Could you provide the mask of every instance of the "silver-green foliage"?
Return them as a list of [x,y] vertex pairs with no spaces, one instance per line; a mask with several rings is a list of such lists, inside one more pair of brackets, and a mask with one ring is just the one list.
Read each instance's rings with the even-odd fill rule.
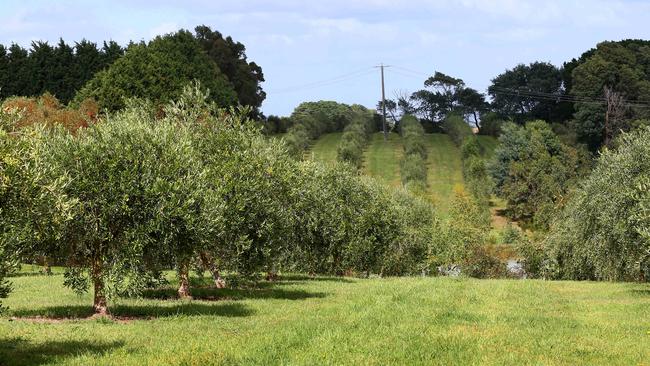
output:
[[350,123],[344,128],[342,138],[337,150],[337,158],[339,161],[346,162],[358,168],[362,167],[363,149],[367,144],[375,126],[372,114],[366,110],[360,110],[355,112]]
[[65,200],[55,194],[61,188],[63,181],[58,177],[51,178],[51,168],[41,163],[41,149],[45,132],[42,128],[28,128],[15,131],[14,126],[17,115],[12,111],[0,111],[0,297],[5,297],[11,288],[4,278],[15,269],[22,258],[34,253],[43,253],[52,249],[49,245],[53,242],[46,238],[55,237],[60,224],[64,219],[69,206]]
[[166,254],[179,252],[176,247],[203,243],[207,225],[199,217],[206,191],[203,178],[204,170],[196,156],[189,129],[166,121],[155,121],[142,108],[132,107],[73,135],[61,131],[50,133],[43,151],[43,166],[53,167],[52,176],[64,177],[65,183],[57,194],[67,200],[71,206],[68,219],[60,227],[57,250],[67,257],[66,284],[78,291],[85,291],[90,281],[96,285],[105,283],[108,295],[123,290],[133,291],[144,286],[142,271],[148,267],[156,267],[162,260],[147,261],[146,258],[169,258]]
[[424,142],[424,130],[420,122],[413,116],[405,115],[400,122],[400,127],[404,149],[404,156],[400,163],[400,169],[403,185],[412,191],[418,192],[422,191],[426,188],[427,180],[427,169],[426,165],[427,151]]
[[581,183],[562,213],[552,225],[547,244],[558,275],[562,278],[624,280],[647,280],[650,276],[650,128],[645,127],[636,132],[625,135],[621,138],[619,146],[616,150],[604,150],[599,159],[593,172]]

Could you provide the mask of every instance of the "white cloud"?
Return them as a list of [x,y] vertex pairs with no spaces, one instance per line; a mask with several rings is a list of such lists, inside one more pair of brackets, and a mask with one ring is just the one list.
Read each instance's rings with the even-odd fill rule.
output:
[[514,42],[529,42],[540,39],[544,37],[549,33],[547,30],[538,28],[512,28],[508,29],[491,32],[489,32],[484,35],[485,38],[497,41]]
[[393,39],[398,30],[389,23],[368,23],[355,18],[313,18],[303,20],[303,23],[309,26],[314,33],[321,36],[338,36],[357,37],[381,39]]
[[170,33],[177,31],[182,27],[175,22],[164,22],[154,27],[149,30],[148,34],[150,38],[153,38],[159,35],[162,35]]

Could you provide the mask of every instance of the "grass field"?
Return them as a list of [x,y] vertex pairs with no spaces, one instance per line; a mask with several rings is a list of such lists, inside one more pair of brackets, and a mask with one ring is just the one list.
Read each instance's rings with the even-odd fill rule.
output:
[[[116,320],[84,319],[90,312],[91,295],[78,296],[62,286],[62,274],[47,277],[26,274],[12,279],[16,289],[4,303],[10,308],[0,319],[0,365],[157,365],[161,364],[182,365],[231,364],[254,365],[294,364],[299,365],[331,364],[512,365],[533,364],[556,365],[650,365],[650,287],[646,285],[618,283],[562,282],[428,278],[363,279],[287,276],[272,284],[265,283],[248,290],[216,290],[205,288],[195,292],[195,300],[162,299],[173,294],[173,289],[153,291],[141,299],[119,299],[111,303]],[[57,317],[52,320],[33,317]]]
[[453,187],[456,185],[463,185],[462,165],[459,149],[446,134],[426,134],[425,138],[428,154],[427,160],[428,170],[428,189],[432,200],[442,214],[448,211],[450,201],[453,195]]
[[379,132],[372,135],[371,140],[364,154],[364,173],[392,186],[401,186],[400,167],[400,160],[403,154],[403,148],[400,135],[393,133],[388,134],[388,139],[385,141],[382,133]]
[[[443,216],[448,210],[453,191],[453,187],[458,184],[463,186],[462,166],[460,155],[460,149],[456,147],[448,136],[444,134],[425,134],[425,141],[428,152],[427,166],[428,170],[428,195]],[[403,154],[403,148],[400,135],[393,133],[389,133],[387,141],[384,141],[383,134],[379,132],[373,134],[364,154],[363,172],[391,186],[401,186],[400,167],[400,160]],[[336,161],[337,148],[341,137],[341,132],[322,135],[305,154],[318,161],[329,162]],[[479,141],[486,151],[486,156],[491,156],[497,144],[497,140],[487,136],[479,136]]]
[[343,133],[341,131],[336,133],[331,133],[323,135],[319,139],[315,141],[311,148],[306,151],[306,154],[311,158],[317,161],[321,161],[327,163],[331,163],[337,161],[337,149]]
[[484,151],[484,155],[489,158],[492,157],[493,154],[498,144],[498,140],[495,138],[491,136],[486,136],[478,135],[477,137],[480,145],[483,147]]

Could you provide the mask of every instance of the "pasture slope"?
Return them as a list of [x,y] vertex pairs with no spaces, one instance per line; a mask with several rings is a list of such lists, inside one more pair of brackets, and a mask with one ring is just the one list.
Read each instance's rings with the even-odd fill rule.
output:
[[192,278],[193,285],[202,286],[194,291],[194,301],[175,299],[175,276],[168,271],[169,287],[145,293],[143,298],[117,298],[110,303],[114,319],[91,319],[91,294],[77,295],[63,286],[64,277],[57,267],[53,276],[37,275],[38,268],[25,267],[25,273],[12,279],[16,291],[3,301],[8,308],[0,318],[0,364],[4,366],[57,365],[359,365],[650,365],[650,292],[645,284],[596,282],[487,280],[440,278],[400,278],[364,279],[284,275],[275,283],[266,282],[244,289],[211,289],[206,279]]
[[[449,205],[455,185],[463,185],[462,166],[460,150],[446,134],[426,134],[425,139],[428,155],[427,163],[428,173],[428,186],[427,193],[429,197],[443,215],[448,211]],[[391,186],[397,187],[401,185],[400,168],[400,161],[403,154],[403,148],[400,135],[393,133],[388,134],[388,139],[385,141],[381,132],[372,135],[370,142],[364,153],[363,172]],[[336,160],[336,150],[342,133],[334,133],[321,136],[306,154],[317,161],[330,162]],[[497,140],[488,136],[479,136],[479,141],[484,148],[486,156],[490,156],[497,144]]]

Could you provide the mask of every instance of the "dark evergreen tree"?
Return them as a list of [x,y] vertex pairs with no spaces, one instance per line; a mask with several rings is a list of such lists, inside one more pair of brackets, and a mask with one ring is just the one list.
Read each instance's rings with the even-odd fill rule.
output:
[[26,95],[42,94],[44,92],[54,92],[55,83],[52,72],[54,67],[54,49],[47,42],[39,41],[32,42],[30,53],[28,57],[28,62],[31,84],[31,93]]
[[66,104],[71,100],[74,95],[75,91],[70,85],[76,85],[76,82],[74,72],[74,67],[75,61],[73,48],[60,39],[54,51],[53,59],[54,57],[51,73],[53,81],[53,86],[50,90],[62,103]]
[[34,88],[32,88],[30,72],[31,73],[29,66],[28,51],[22,47],[16,44],[12,44],[9,49],[8,64],[8,70],[9,80],[7,80],[7,95],[33,95]]
[[85,39],[75,44],[75,63],[74,67],[75,73],[75,85],[73,85],[73,90],[78,90],[100,70],[103,64],[100,52],[96,44]]
[[8,92],[7,83],[11,76],[9,73],[9,61],[7,49],[5,46],[0,44],[0,99],[4,99],[9,96]]
[[112,40],[108,42],[105,41],[101,50],[102,61],[101,65],[102,69],[108,67],[119,58],[124,55],[124,49],[116,42]]
[[253,107],[257,112],[266,96],[260,85],[264,78],[261,67],[253,62],[248,62],[245,51],[245,47],[242,43],[234,41],[230,36],[224,38],[220,32],[216,31],[212,31],[210,27],[204,25],[195,27],[196,37],[204,50],[208,55],[218,66],[232,84],[236,92],[240,104]]

